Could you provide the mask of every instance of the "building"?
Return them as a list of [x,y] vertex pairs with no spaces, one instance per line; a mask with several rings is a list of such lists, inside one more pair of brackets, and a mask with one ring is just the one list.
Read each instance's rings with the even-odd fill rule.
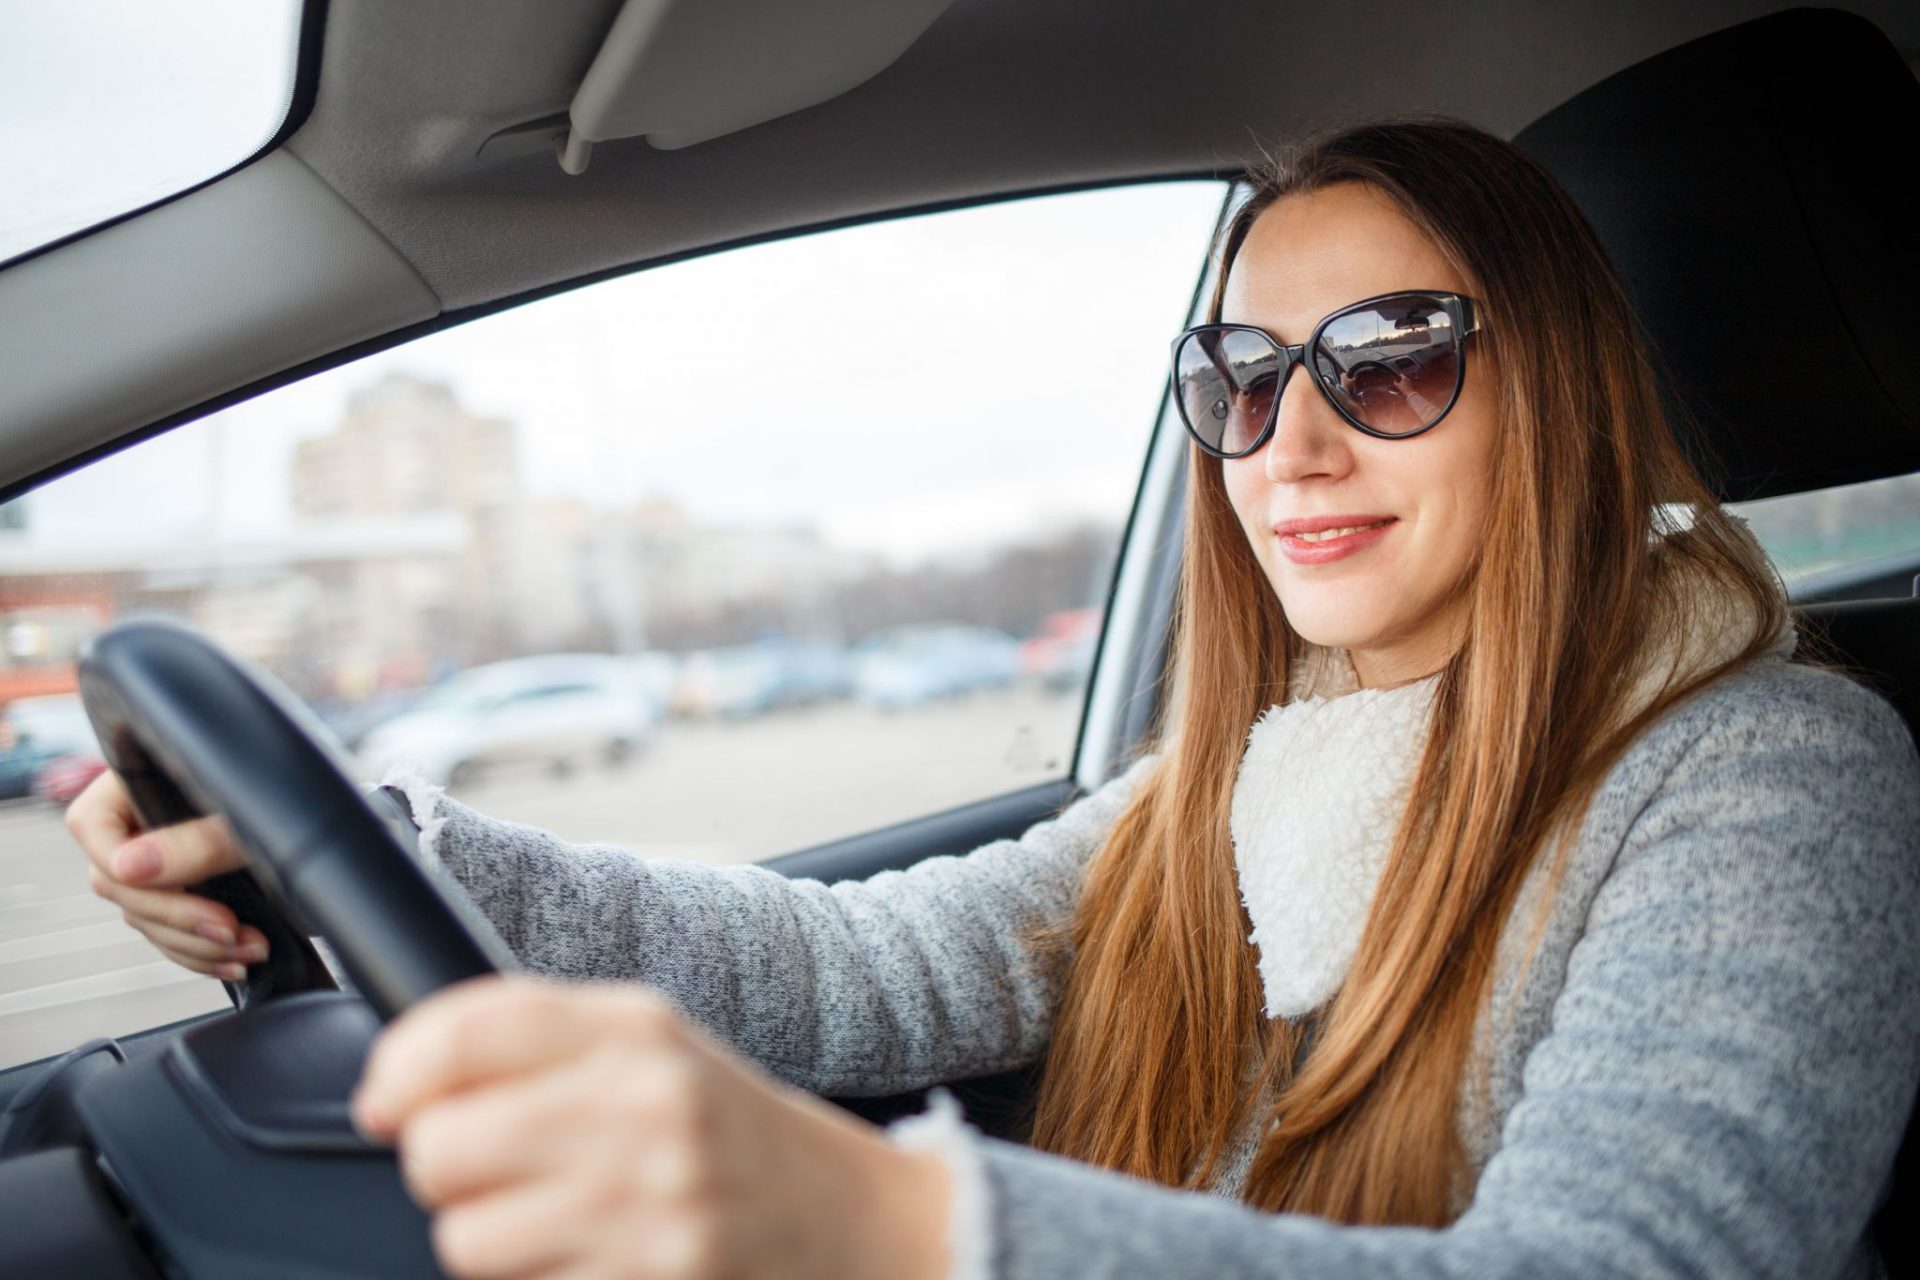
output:
[[432,554],[335,562],[317,575],[313,643],[337,670],[347,697],[387,684],[416,682],[437,668],[468,665],[537,648],[539,624],[523,610],[527,583],[537,569],[520,553],[527,537],[528,507],[513,423],[470,413],[444,384],[397,373],[357,391],[335,430],[300,442],[290,466],[295,528],[374,528],[400,521],[447,520],[462,530],[458,545]]

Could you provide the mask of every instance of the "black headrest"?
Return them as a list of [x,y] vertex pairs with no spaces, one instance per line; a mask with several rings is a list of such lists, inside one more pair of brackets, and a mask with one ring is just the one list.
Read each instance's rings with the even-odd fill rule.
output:
[[1836,10],[1795,9],[1745,23],[1679,46],[1600,82],[1524,129],[1514,141],[1554,172],[1589,217],[1623,276],[1654,344],[1667,398],[1689,450],[1724,499],[1736,501],[1920,471],[1920,221],[1907,184],[1920,176],[1920,84],[1886,37],[1867,20]]

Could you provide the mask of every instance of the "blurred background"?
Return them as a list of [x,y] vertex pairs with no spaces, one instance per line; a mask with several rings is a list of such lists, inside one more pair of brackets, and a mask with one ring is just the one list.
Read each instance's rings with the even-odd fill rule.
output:
[[1189,181],[1062,195],[845,228],[662,266],[485,317],[246,401],[61,478],[0,509],[0,1068],[74,1043],[220,1007],[219,987],[168,966],[92,894],[60,811],[103,767],[75,693],[75,659],[87,638],[119,618],[162,614],[189,623],[278,678],[327,723],[364,782],[415,772],[485,812],[652,856],[733,862],[763,859],[1067,775],[1116,553],[1160,406],[1168,340],[1184,323],[1225,186]]

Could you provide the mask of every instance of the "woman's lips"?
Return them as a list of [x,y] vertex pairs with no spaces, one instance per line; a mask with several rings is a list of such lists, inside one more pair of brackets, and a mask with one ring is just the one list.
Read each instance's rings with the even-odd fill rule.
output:
[[[1319,565],[1342,559],[1371,547],[1387,536],[1397,522],[1397,518],[1387,517],[1384,521],[1345,535],[1309,541],[1294,533],[1282,533],[1278,539],[1282,553],[1293,563],[1305,565]],[[1352,524],[1357,525],[1364,522],[1355,520]]]

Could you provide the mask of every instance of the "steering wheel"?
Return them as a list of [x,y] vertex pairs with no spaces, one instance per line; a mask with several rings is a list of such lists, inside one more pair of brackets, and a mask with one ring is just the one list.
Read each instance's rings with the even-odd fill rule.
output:
[[185,626],[156,619],[124,622],[97,635],[80,656],[78,688],[108,764],[123,781],[141,822],[150,828],[210,814],[225,818],[234,833],[247,869],[214,877],[191,891],[223,902],[269,938],[269,959],[252,970],[235,1003],[245,1004],[290,992],[338,987],[307,934],[325,937],[352,981],[383,1021],[435,991],[460,980],[516,966],[460,888],[410,855],[347,774],[325,728],[271,676],[243,665]]

